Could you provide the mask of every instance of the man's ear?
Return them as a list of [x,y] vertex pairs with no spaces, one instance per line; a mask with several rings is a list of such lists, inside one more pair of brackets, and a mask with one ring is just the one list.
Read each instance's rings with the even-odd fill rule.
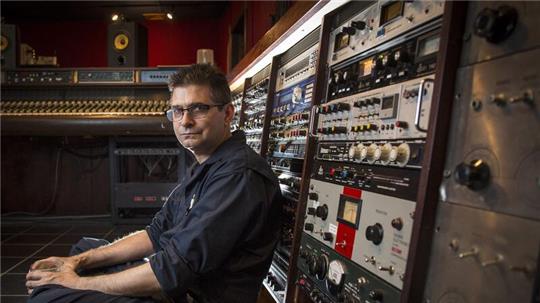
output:
[[227,103],[229,104],[225,105],[225,122],[228,124],[230,124],[235,114],[235,109],[232,103]]

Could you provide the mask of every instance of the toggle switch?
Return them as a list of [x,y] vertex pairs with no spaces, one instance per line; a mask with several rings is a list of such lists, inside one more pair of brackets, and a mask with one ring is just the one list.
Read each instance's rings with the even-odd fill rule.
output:
[[458,257],[461,259],[468,257],[475,256],[477,256],[479,251],[478,248],[474,247],[470,250],[465,252],[463,252],[458,254]]
[[385,267],[381,266],[378,266],[378,270],[382,271],[386,271],[390,274],[388,275],[393,275],[395,271],[394,267],[392,266]]
[[371,263],[370,264],[374,265],[376,264],[376,260],[374,256],[371,256],[366,258],[363,260],[367,263]]
[[340,242],[335,244],[336,246],[340,246],[341,248],[345,248],[345,247],[347,244],[345,240],[344,240]]
[[504,258],[501,254],[497,254],[495,257],[495,258],[481,262],[481,266],[484,267],[490,266],[493,265],[500,264],[504,259]]

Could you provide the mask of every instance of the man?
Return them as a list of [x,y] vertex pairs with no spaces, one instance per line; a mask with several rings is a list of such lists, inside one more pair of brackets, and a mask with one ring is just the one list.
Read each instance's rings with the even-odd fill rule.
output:
[[[173,123],[176,136],[182,145],[192,152],[197,161],[181,184],[173,190],[164,206],[145,230],[130,235],[109,245],[101,246],[70,257],[53,257],[35,262],[28,273],[26,286],[31,294],[30,302],[54,301],[59,302],[147,302],[158,294],[176,302],[185,302],[187,293],[198,302],[255,302],[263,279],[268,270],[278,237],[281,196],[277,179],[264,160],[246,145],[244,132],[230,133],[230,123],[235,113],[225,76],[209,65],[194,65],[180,71],[171,77],[171,109],[166,113]],[[114,273],[96,275],[96,269],[140,259],[147,256],[149,261]],[[82,246],[98,246],[87,242],[79,245],[78,250],[86,250]],[[78,275],[90,271],[95,275],[87,276]]]

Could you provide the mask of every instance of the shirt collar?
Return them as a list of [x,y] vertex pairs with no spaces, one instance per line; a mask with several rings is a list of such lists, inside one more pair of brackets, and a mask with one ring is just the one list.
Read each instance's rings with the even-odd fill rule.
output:
[[245,133],[241,130],[237,130],[232,133],[231,137],[224,141],[214,152],[208,159],[201,164],[202,165],[211,164],[220,160],[224,158],[228,157],[246,144],[246,140]]

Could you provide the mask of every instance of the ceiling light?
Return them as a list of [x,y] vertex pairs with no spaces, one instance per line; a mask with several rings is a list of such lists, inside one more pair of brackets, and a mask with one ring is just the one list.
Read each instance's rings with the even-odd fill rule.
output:
[[168,12],[166,15],[169,20],[172,20],[173,18],[173,17],[172,13]]
[[117,14],[113,14],[111,18],[112,21],[118,21],[119,17],[119,15]]

